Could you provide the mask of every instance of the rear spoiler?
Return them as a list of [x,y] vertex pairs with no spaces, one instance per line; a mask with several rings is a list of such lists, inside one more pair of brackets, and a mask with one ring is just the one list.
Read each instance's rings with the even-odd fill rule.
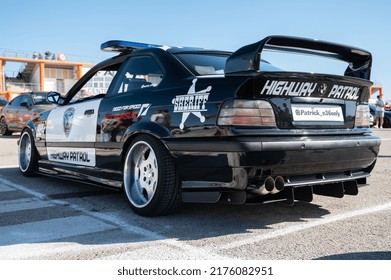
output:
[[258,42],[253,44],[244,46],[233,53],[227,60],[225,67],[225,73],[227,76],[232,75],[250,75],[259,70],[261,55],[264,50],[285,52],[312,55],[344,61],[349,64],[343,75],[370,80],[370,76],[372,61],[372,56],[370,52],[364,50],[349,46],[311,39],[283,36],[269,36]]

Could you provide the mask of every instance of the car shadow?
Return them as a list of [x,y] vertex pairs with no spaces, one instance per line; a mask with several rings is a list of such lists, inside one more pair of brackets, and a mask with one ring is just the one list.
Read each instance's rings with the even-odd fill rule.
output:
[[379,155],[378,158],[391,158],[391,155]]
[[10,135],[0,135],[0,140],[1,138],[12,139],[19,139],[20,137],[20,133],[16,134]]
[[373,252],[369,251],[367,252],[356,252],[340,254],[325,256],[315,259],[318,260],[391,260],[391,252],[389,251],[375,251]]
[[[54,204],[52,207],[21,212],[12,214],[21,222],[27,223],[28,221],[61,217],[69,215],[85,215],[100,219],[109,213],[109,217],[113,217],[113,221],[117,238],[107,233],[89,233],[52,240],[49,242],[75,242],[81,244],[107,244],[144,241],[148,240],[171,239],[189,241],[195,241],[207,238],[219,238],[230,235],[251,233],[255,230],[266,230],[276,228],[279,224],[305,222],[309,219],[320,218],[331,213],[318,204],[297,202],[292,207],[280,202],[263,204],[244,205],[210,204],[185,204],[176,212],[170,215],[155,217],[144,217],[134,214],[130,208],[122,192],[108,190],[97,187],[50,177],[40,176],[27,179],[20,174],[17,168],[5,168],[0,170],[0,178],[4,178],[17,186],[23,186],[17,192],[11,193],[3,192],[1,202],[7,199],[12,200],[16,193],[28,193],[28,196],[39,194],[39,200]],[[16,240],[11,244],[18,244],[23,241]],[[110,223],[110,218],[106,218],[104,222]],[[12,245],[2,243],[0,238],[0,245]],[[125,231],[125,234],[120,234],[119,231]],[[43,234],[46,228],[41,228]],[[74,226],[83,227],[83,224]],[[121,221],[119,227],[117,221]],[[128,233],[133,232],[134,236]],[[56,210],[55,205],[59,205]],[[14,215],[24,215],[18,217]],[[5,225],[0,224],[0,228]]]

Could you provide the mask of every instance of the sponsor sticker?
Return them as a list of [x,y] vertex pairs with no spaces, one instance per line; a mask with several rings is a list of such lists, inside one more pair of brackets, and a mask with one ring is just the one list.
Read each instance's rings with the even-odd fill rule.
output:
[[316,121],[323,122],[321,121],[334,122],[343,122],[344,120],[342,110],[340,106],[326,105],[311,105],[295,104],[291,104],[293,119],[295,121]]
[[145,104],[141,104],[125,105],[121,106],[113,107],[112,111],[115,112],[125,111],[132,110],[139,110],[137,117],[146,115],[148,111],[151,106],[151,104],[147,103]]

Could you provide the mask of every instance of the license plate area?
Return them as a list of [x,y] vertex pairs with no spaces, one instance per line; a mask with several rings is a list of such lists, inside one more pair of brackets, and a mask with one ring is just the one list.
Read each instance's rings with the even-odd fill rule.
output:
[[326,123],[331,124],[340,125],[344,123],[344,117],[341,106],[337,105],[324,105],[302,104],[291,104],[292,113],[292,117],[294,122],[305,123]]

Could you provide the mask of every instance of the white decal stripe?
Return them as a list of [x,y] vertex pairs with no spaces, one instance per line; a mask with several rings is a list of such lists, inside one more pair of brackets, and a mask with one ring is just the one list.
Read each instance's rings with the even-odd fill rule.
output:
[[79,165],[88,166],[96,166],[95,148],[76,148],[48,147],[47,149],[48,157],[49,161]]

